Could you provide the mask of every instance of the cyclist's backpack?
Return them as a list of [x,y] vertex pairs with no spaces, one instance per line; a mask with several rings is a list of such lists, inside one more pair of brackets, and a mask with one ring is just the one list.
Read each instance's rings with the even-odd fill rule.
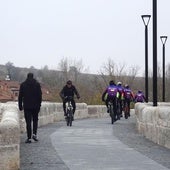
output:
[[135,101],[138,102],[143,102],[144,101],[143,94],[142,93],[138,93],[136,96],[136,97]]
[[131,90],[130,89],[126,89],[124,92],[125,98],[127,99],[131,99],[132,95],[131,97]]
[[116,86],[109,86],[107,89],[108,96],[111,97],[116,97],[118,90]]

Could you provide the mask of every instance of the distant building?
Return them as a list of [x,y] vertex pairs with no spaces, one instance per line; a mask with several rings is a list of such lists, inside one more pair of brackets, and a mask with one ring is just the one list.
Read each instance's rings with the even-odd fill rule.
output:
[[[19,82],[15,81],[11,81],[8,76],[4,79],[6,80],[0,80],[0,102],[15,101],[19,100],[18,99],[20,84]],[[42,97],[44,101],[50,101],[52,97],[51,93],[49,92],[48,88],[46,88],[43,84],[42,86]]]
[[1,102],[12,101],[16,101],[18,99],[19,89],[20,84],[18,82],[9,80],[0,80],[0,100]]

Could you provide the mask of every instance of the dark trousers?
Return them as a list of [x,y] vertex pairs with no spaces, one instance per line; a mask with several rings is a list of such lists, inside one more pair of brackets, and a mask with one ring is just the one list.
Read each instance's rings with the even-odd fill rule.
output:
[[[73,115],[76,109],[76,105],[74,99],[73,100],[72,98],[71,103],[73,107]],[[66,104],[68,101],[66,98],[63,102],[63,109],[66,114]]]
[[33,123],[33,134],[37,135],[35,134],[37,134],[38,122],[38,117],[39,109],[26,109],[25,111],[24,109],[24,114],[26,123],[27,135],[28,139],[31,139],[32,133],[32,121]]

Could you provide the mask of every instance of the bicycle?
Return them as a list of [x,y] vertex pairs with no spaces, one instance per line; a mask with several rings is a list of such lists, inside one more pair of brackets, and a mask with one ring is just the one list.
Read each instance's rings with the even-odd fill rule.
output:
[[66,120],[67,126],[72,126],[73,116],[73,107],[71,103],[72,97],[67,97],[67,101],[68,100],[66,104]]
[[125,119],[129,119],[127,118],[130,117],[130,109],[128,105],[128,103],[129,102],[125,101],[124,110],[124,115]]
[[122,106],[120,102],[121,102],[118,98],[117,103],[117,118],[119,121],[122,115]]

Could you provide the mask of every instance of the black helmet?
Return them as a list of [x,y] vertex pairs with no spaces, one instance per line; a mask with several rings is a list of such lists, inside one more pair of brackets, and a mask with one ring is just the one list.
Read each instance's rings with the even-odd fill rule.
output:
[[67,83],[67,85],[72,85],[72,81],[70,80],[68,80]]
[[109,83],[109,85],[114,85],[115,84],[113,80],[112,79]]

